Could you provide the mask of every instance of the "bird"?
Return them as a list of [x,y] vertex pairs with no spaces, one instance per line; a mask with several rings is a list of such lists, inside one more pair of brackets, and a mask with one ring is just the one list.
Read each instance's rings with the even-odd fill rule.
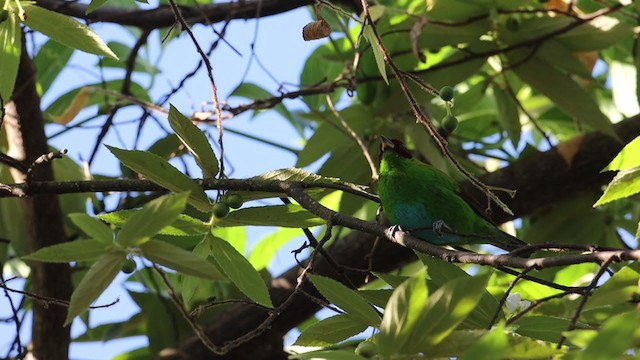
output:
[[378,194],[385,214],[391,224],[430,244],[456,246],[472,244],[489,244],[510,252],[529,244],[498,229],[479,206],[475,205],[462,191],[458,183],[446,174],[439,170],[414,158],[411,153],[401,141],[381,136],[378,188]]

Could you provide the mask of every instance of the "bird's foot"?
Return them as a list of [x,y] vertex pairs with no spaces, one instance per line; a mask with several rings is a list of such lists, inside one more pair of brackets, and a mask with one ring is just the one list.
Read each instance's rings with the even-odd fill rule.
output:
[[445,233],[452,233],[453,229],[449,226],[442,220],[438,220],[433,223],[432,227],[433,231],[438,237],[442,237]]
[[395,237],[396,232],[401,231],[405,231],[399,226],[401,225],[392,225],[388,230],[389,234],[393,237]]

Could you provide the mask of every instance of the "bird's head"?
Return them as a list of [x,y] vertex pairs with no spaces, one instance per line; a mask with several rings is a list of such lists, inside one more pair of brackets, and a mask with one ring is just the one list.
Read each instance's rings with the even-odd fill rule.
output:
[[380,136],[381,144],[379,154],[379,160],[381,163],[386,154],[393,154],[402,158],[410,159],[413,157],[411,153],[401,141],[396,139],[390,139],[384,136]]

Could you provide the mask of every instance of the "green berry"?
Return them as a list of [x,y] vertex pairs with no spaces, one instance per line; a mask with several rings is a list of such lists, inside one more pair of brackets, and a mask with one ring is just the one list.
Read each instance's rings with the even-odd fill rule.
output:
[[127,258],[124,262],[121,268],[121,271],[126,274],[130,274],[134,272],[136,269],[136,264],[134,260]]
[[361,357],[367,358],[371,358],[378,354],[378,345],[370,341],[364,341],[359,344],[355,350],[356,355],[363,356]]
[[214,216],[218,218],[222,218],[226,217],[229,213],[230,209],[228,204],[226,202],[220,201],[216,203],[215,203],[213,207],[213,212]]
[[242,196],[238,194],[231,194],[226,198],[226,202],[229,206],[231,208],[236,209],[241,208],[244,202]]
[[0,9],[0,23],[1,23],[8,19],[9,15],[8,11],[3,9]]
[[446,115],[443,119],[441,123],[441,127],[446,131],[449,133],[451,133],[457,128],[458,124],[458,120],[455,116],[451,115]]
[[444,86],[440,91],[440,96],[442,100],[446,101],[450,101],[453,99],[454,95],[454,89],[449,86]]

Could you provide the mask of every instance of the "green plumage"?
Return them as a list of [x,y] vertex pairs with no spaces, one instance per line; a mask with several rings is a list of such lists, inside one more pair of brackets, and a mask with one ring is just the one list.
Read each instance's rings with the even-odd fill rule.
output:
[[[509,251],[528,244],[503,232],[482,215],[474,210],[462,196],[460,186],[449,176],[438,170],[413,158],[410,153],[400,141],[382,137],[378,191],[386,216],[393,225],[398,225],[404,230],[421,239],[434,244],[462,245],[484,243],[493,245]],[[440,231],[434,230],[434,224],[439,223],[447,224]]]

